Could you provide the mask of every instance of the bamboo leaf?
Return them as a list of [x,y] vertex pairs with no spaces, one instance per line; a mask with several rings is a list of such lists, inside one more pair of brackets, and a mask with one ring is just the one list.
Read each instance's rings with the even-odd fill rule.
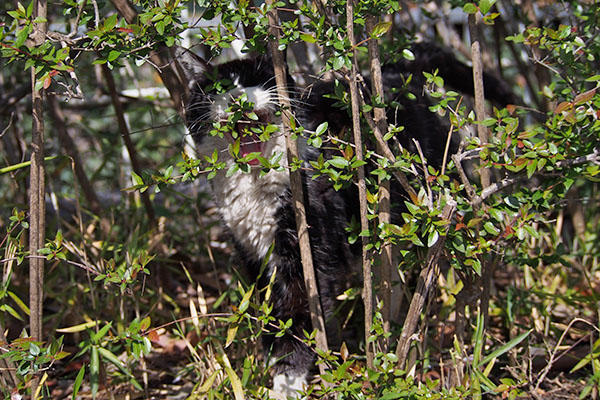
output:
[[533,329],[529,329],[529,330],[514,338],[502,346],[498,348],[491,353],[482,360],[480,366],[486,364],[491,360],[500,356],[507,352],[519,344],[533,332]]
[[226,367],[225,370],[230,380],[234,394],[236,400],[243,400],[245,399],[243,391],[243,388],[240,380],[236,373],[235,373],[231,367]]
[[72,400],[75,400],[77,397],[77,395],[83,381],[83,379],[85,375],[85,369],[86,371],[85,365],[83,365],[78,373],[78,374],[74,382],[73,387]]

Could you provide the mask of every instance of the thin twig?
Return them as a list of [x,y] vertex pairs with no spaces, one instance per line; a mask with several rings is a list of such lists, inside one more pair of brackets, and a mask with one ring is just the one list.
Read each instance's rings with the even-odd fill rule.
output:
[[588,325],[600,333],[600,330],[592,323],[584,319],[580,318],[575,318],[570,322],[561,335],[554,349],[550,354],[550,358],[546,366],[540,375],[536,383],[535,387],[534,392],[537,391],[547,375],[550,371],[553,365],[556,360],[556,355],[562,348],[561,344],[569,332],[572,326],[577,322],[582,322]]

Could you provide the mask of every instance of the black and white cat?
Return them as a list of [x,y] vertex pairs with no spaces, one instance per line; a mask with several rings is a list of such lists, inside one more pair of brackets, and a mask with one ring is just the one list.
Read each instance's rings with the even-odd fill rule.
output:
[[[263,346],[275,370],[273,390],[283,396],[295,396],[307,382],[315,357],[311,349],[292,335],[303,338],[303,331],[312,331],[300,257],[287,167],[285,140],[280,130],[272,133],[267,141],[261,141],[254,128],[261,125],[281,123],[277,113],[279,107],[272,64],[268,57],[263,56],[231,61],[215,67],[184,51],[180,60],[190,76],[191,97],[186,112],[187,123],[200,156],[211,156],[216,149],[220,160],[228,165],[211,180],[214,197],[223,221],[230,233],[237,252],[260,287],[266,286],[275,271],[271,299],[274,317],[283,321],[292,320],[291,334],[280,337],[265,334]],[[302,176],[307,220],[321,304],[327,320],[331,315],[343,283],[352,272],[360,250],[352,247],[348,242],[346,228],[357,208],[353,190],[335,191],[325,176],[314,179],[305,171]],[[422,94],[422,71],[433,71],[432,61],[451,71],[450,59],[458,71],[445,74],[444,78],[459,73],[458,82],[471,82],[470,68],[458,63],[450,54],[431,51],[425,46],[417,55],[415,62],[387,66],[384,70],[384,83],[391,99],[398,105],[388,111],[388,121],[406,127],[397,138],[404,147],[415,150],[412,139],[417,139],[430,164],[439,165],[443,155],[447,130],[436,115],[428,110],[429,103]],[[333,83],[319,82],[311,87],[310,93],[297,102],[292,99],[292,104],[299,105],[295,111],[301,123],[309,130],[313,130],[326,120],[335,133],[350,124],[348,112],[335,106],[335,100],[325,95],[332,94]],[[239,150],[235,157],[251,159],[254,152],[267,158],[282,152],[281,164],[283,168],[263,174],[256,160],[249,161],[249,172],[238,171],[226,177],[226,171],[236,160],[229,150],[229,146],[239,140]],[[416,100],[407,100],[403,93],[393,93],[392,88],[403,91],[407,74],[413,72],[419,85],[413,90]],[[300,143],[303,160],[315,159],[318,155],[317,150]],[[218,135],[211,135],[210,131],[215,129],[215,125],[230,126]],[[500,88],[498,82],[487,80],[486,89]],[[292,78],[288,78],[290,93],[294,94]],[[265,261],[267,266],[261,275],[261,267]],[[266,261],[271,245],[274,249]],[[504,92],[496,97],[509,96]],[[241,108],[238,103],[250,104]],[[441,55],[449,56],[447,61]]]

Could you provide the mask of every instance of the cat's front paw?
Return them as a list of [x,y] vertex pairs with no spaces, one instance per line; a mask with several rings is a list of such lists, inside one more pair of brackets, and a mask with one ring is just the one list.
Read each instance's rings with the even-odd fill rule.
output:
[[284,373],[275,375],[273,382],[273,388],[270,392],[271,397],[277,400],[302,399],[301,390],[302,392],[307,384],[307,380],[305,376],[296,376],[286,373]]

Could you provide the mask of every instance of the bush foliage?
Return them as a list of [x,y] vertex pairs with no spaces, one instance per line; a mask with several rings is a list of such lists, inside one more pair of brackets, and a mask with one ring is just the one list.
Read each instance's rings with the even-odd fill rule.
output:
[[[598,180],[600,171],[599,14],[597,2],[567,1],[552,5],[542,1],[419,1],[357,0],[352,7],[354,42],[348,32],[347,1],[258,2],[222,0],[66,0],[46,4],[46,0],[35,0],[28,4],[9,2],[0,4],[0,116],[0,204],[0,394],[5,398],[106,398],[125,393],[150,398],[269,399],[270,371],[264,363],[259,339],[271,325],[282,335],[292,323],[272,318],[268,287],[263,294],[245,276],[225,237],[205,183],[224,167],[216,151],[211,157],[195,158],[183,121],[187,84],[177,67],[174,46],[188,47],[206,59],[227,60],[244,53],[265,52],[269,41],[277,40],[300,91],[315,75],[355,81],[354,65],[366,78],[373,61],[367,46],[377,43],[382,64],[413,58],[409,43],[419,40],[437,42],[508,81],[520,101],[501,109],[487,103],[482,116],[478,101],[448,89],[436,69],[423,73],[431,108],[460,140],[460,149],[437,171],[421,156],[395,147],[393,137],[403,126],[389,125],[382,135],[393,154],[368,149],[363,162],[352,143],[338,138],[324,126],[310,132],[292,119],[292,134],[306,138],[310,146],[337,148],[339,156],[310,163],[315,174],[328,176],[337,189],[353,184],[365,161],[373,166],[366,175],[367,226],[351,225],[349,240],[360,240],[376,271],[392,245],[401,282],[400,320],[389,320],[381,282],[374,278],[374,287],[351,287],[341,295],[340,317],[348,336],[339,348],[316,348],[314,331],[301,338],[314,347],[324,368],[306,391],[308,398],[370,399],[479,397],[484,396],[547,398],[551,393],[576,397],[597,397],[600,378],[598,296],[600,266]],[[408,174],[413,193],[406,201],[401,224],[380,221],[380,186]],[[391,106],[375,95],[360,104],[363,139],[373,138],[373,112]],[[30,300],[36,269],[32,260],[44,259],[43,303]],[[33,92],[43,94],[43,153],[37,143]],[[29,179],[32,154],[44,156],[45,183]],[[34,189],[45,192],[46,210],[32,209],[28,193]],[[280,168],[281,154],[259,160],[264,172]],[[227,173],[247,173],[250,159],[241,157]],[[340,86],[335,96],[341,106],[350,108],[350,94]],[[278,39],[273,38],[268,13],[279,14]],[[43,248],[30,248],[31,235],[44,235]],[[33,334],[31,319],[42,319],[42,337]],[[41,232],[32,232],[38,218],[46,222]],[[365,308],[361,300],[373,292],[374,302]],[[267,138],[276,128],[268,126],[262,134]],[[215,124],[215,135],[228,124]],[[238,108],[243,113],[247,106],[241,98]],[[472,51],[481,45],[481,57]]]

